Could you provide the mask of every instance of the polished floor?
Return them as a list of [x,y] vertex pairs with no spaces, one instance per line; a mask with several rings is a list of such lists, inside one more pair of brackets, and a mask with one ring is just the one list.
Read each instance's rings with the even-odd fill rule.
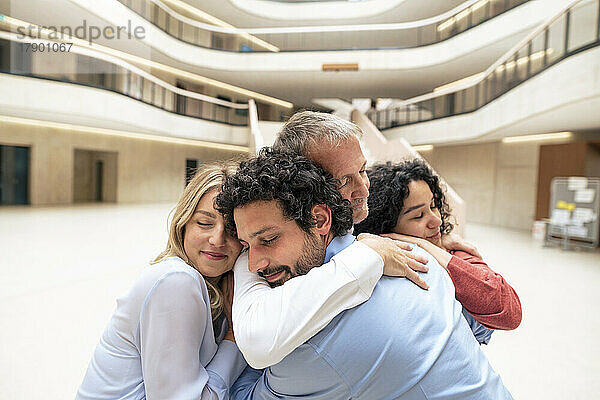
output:
[[[0,207],[0,239],[2,254],[0,273],[0,399],[23,400],[37,399],[60,400],[73,398],[95,345],[114,308],[116,297],[123,293],[149,261],[161,251],[166,241],[166,223],[171,204],[119,205],[42,208]],[[600,253],[543,248],[526,232],[505,230],[494,227],[471,224],[466,229],[468,239],[475,242],[489,264],[509,281],[520,295],[524,312],[523,324],[514,332],[496,332],[489,346],[484,349],[492,364],[516,399],[599,399],[600,387]]]

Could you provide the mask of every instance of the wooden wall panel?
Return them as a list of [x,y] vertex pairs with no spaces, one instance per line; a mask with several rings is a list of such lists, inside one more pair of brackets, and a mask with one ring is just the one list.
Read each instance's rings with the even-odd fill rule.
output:
[[544,145],[540,146],[538,177],[538,184],[535,219],[538,220],[545,218],[549,218],[549,212],[550,190],[552,178],[557,177],[580,176],[586,176],[586,155],[588,144],[585,142],[575,142],[571,143],[550,145]]

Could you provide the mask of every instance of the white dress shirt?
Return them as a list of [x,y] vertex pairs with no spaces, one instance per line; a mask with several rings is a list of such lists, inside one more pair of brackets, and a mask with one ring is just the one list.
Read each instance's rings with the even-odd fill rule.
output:
[[234,300],[232,313],[234,332],[237,344],[248,363],[254,368],[261,369],[275,364],[322,329],[339,313],[356,306],[368,300],[383,271],[383,260],[375,251],[357,241],[333,257],[329,262],[320,267],[314,268],[306,275],[292,278],[283,285],[272,289],[267,282],[256,274],[248,271],[248,253],[242,253],[234,266],[235,278]]

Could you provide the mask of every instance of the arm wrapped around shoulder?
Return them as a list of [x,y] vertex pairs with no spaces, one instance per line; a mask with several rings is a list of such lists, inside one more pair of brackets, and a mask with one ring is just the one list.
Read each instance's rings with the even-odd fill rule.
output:
[[475,319],[489,328],[503,330],[512,330],[518,327],[522,319],[522,312],[520,300],[516,292],[505,280],[501,275],[496,273],[481,259],[463,251],[452,251],[453,255],[447,267],[449,273],[456,288],[456,298]]
[[235,284],[233,310],[233,323],[236,342],[250,366],[260,369],[276,364],[295,349],[326,326],[336,315],[365,301],[370,297],[375,286],[382,274],[383,262],[377,253],[361,243],[355,242],[334,256],[331,261],[320,267],[313,268],[308,274],[291,279],[281,286],[272,289],[263,278],[248,271],[248,260],[246,252],[240,255],[234,268],[235,274]]

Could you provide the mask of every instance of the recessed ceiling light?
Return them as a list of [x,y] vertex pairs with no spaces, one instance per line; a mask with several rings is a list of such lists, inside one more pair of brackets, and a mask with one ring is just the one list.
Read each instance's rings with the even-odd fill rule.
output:
[[413,149],[418,152],[426,152],[431,151],[435,148],[434,147],[433,145],[418,145],[416,146],[412,146]]
[[527,135],[520,136],[504,137],[502,140],[503,143],[515,143],[520,142],[539,141],[548,140],[567,139],[572,136],[572,132],[566,132],[547,133],[543,134]]

